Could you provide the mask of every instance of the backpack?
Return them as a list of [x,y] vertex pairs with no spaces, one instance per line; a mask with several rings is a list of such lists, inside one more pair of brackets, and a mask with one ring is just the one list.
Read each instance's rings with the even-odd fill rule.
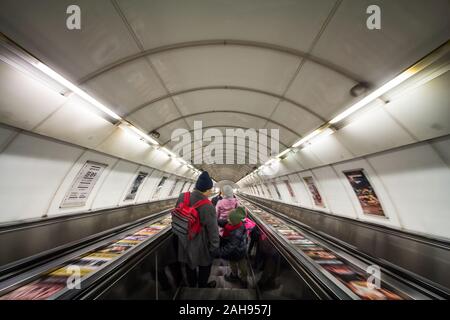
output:
[[183,202],[180,202],[176,208],[172,210],[171,214],[172,216],[172,228],[173,232],[181,241],[185,246],[188,241],[193,239],[201,230],[201,225],[197,209],[201,206],[212,202],[208,199],[204,199],[200,200],[191,206],[190,203],[190,192],[184,193],[184,198]]

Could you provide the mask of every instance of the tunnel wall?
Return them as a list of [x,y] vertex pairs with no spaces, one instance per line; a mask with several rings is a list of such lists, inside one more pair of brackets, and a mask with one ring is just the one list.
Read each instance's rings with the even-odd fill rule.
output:
[[[447,193],[450,188],[450,135],[412,145],[378,153],[368,156],[314,168],[293,173],[265,179],[261,178],[252,185],[245,186],[239,190],[245,193],[282,202],[291,203],[306,208],[325,212],[354,219],[376,223],[408,231],[450,239],[450,231],[447,227],[450,222],[449,210],[450,206],[450,198]],[[362,169],[373,187],[387,217],[380,217],[364,214],[358,199],[343,171]],[[312,177],[324,203],[324,208],[315,204],[302,177]],[[289,181],[295,197],[290,196],[285,180]],[[273,183],[277,186],[281,198],[279,198]],[[270,193],[265,185],[270,188]]]
[[[119,158],[71,144],[7,126],[0,125],[0,200],[1,206],[0,223],[33,219],[126,206],[164,199],[173,198],[182,189],[189,188],[192,180]],[[78,173],[87,161],[93,161],[107,165],[91,192],[85,205],[66,208],[59,208]],[[130,200],[124,200],[138,172],[144,172],[148,175],[139,187],[134,199]],[[163,176],[169,177],[155,198],[154,196],[158,184]]]
[[[0,123],[43,136],[53,138],[88,149],[109,155],[113,158],[120,158],[149,167],[183,176],[189,179],[195,179],[196,173],[183,164],[145,142],[141,141],[140,137],[122,126],[112,123],[93,105],[74,94],[61,94],[61,87],[54,87],[45,81],[40,80],[37,76],[16,68],[0,60]],[[9,139],[6,132],[6,136],[0,139]]]
[[[408,84],[389,95],[389,103],[376,102],[364,112],[358,114],[342,125],[332,134],[321,138],[309,145],[288,154],[286,158],[245,178],[238,183],[242,192],[298,205],[304,207],[354,219],[371,222],[413,232],[450,239],[450,229],[446,227],[450,222],[450,198],[447,193],[450,188],[450,98],[448,88],[450,84],[450,72],[447,64],[420,76],[416,81]],[[351,185],[343,171],[363,169],[380,202],[386,217],[381,217],[365,214]],[[312,177],[323,200],[325,207],[316,206],[302,177]],[[295,196],[291,197],[287,186],[282,180],[290,180]],[[279,198],[272,181],[276,184],[280,194]],[[262,184],[268,182],[268,188]]]

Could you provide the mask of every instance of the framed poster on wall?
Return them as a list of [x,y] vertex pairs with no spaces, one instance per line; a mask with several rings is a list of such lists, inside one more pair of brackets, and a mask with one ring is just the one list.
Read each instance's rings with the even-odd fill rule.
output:
[[90,194],[96,183],[106,167],[108,165],[91,161],[87,161],[80,170],[75,178],[72,183],[70,188],[65,195],[61,204],[60,208],[85,206],[85,205]]
[[163,176],[160,181],[152,197],[152,199],[157,199],[159,196],[159,194],[166,181],[168,178],[167,176]]
[[306,185],[309,191],[314,203],[317,207],[320,207],[325,208],[325,205],[317,187],[316,186],[312,176],[308,176],[302,178]]
[[282,200],[282,198],[278,188],[275,182],[272,182],[272,184],[277,194],[279,200]]
[[290,180],[283,180],[288,190],[290,196],[293,202],[297,202],[293,189],[289,181]]
[[168,197],[171,197],[172,196],[175,189],[179,181],[180,180],[176,179],[174,184],[172,186],[168,195]]
[[148,175],[148,173],[140,171],[135,178],[126,195],[124,201],[134,200],[139,189],[139,188],[143,183],[145,179]]
[[267,191],[270,196],[270,198],[274,199],[273,198],[273,196],[271,191],[270,188],[269,188],[267,183],[265,184],[264,185]]
[[378,197],[375,192],[367,177],[362,169],[346,171],[343,172],[350,184],[357,197],[362,209],[364,214],[377,216],[386,217]]

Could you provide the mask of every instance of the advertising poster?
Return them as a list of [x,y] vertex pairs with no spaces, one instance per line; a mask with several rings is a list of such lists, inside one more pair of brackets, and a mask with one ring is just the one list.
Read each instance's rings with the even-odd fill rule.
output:
[[363,171],[364,170],[353,170],[351,171],[343,172],[347,178],[358,199],[364,213],[364,214],[380,216],[385,217],[384,211],[378,198],[374,190]]
[[180,190],[180,192],[185,192],[185,187],[186,187],[188,182],[186,181],[185,181],[182,186]]
[[271,198],[273,198],[273,196],[270,189],[267,184],[264,184],[264,186],[265,186],[267,191]]
[[148,175],[148,173],[144,172],[139,172],[135,178],[124,200],[124,201],[133,200],[134,200],[136,196],[140,186],[141,186],[145,179]]
[[83,206],[85,205],[90,194],[96,183],[107,165],[90,161],[87,161],[78,173],[71,185],[62,202],[59,208],[72,207]]
[[315,205],[319,207],[325,208],[325,206],[321,196],[316,186],[312,177],[310,176],[306,177],[303,177],[303,179],[313,199]]
[[176,179],[174,184],[172,186],[169,193],[168,197],[171,197],[172,196],[177,185],[179,181],[180,180]]
[[294,192],[290,183],[288,180],[284,180],[284,182],[292,199],[293,202],[297,202],[296,199]]
[[159,195],[160,192],[167,179],[167,177],[165,176],[163,176],[160,181],[156,188],[156,189],[152,197],[152,199],[158,199]]
[[59,291],[65,288],[65,284],[61,284],[43,283],[35,282],[21,287],[4,296],[0,297],[0,300],[43,300],[48,298],[55,294]]
[[262,185],[257,185],[258,189],[259,188],[261,196],[265,197],[266,196],[262,187]]
[[272,184],[277,194],[279,200],[283,199],[281,197],[281,195],[275,182],[272,182]]

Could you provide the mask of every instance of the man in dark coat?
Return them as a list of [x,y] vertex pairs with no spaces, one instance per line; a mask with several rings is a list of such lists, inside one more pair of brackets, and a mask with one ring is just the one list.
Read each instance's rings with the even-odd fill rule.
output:
[[[208,279],[211,271],[212,260],[217,253],[220,244],[215,207],[210,203],[201,206],[197,209],[201,225],[201,232],[192,239],[187,241],[187,243],[182,243],[179,239],[178,248],[178,261],[185,264],[186,275],[189,286],[194,287],[210,287],[215,287],[216,283],[213,281],[208,283]],[[197,202],[210,196],[212,192],[213,183],[207,171],[203,171],[198,178],[193,192],[191,192],[190,203],[191,206]],[[178,197],[177,205],[184,201],[184,192]]]

